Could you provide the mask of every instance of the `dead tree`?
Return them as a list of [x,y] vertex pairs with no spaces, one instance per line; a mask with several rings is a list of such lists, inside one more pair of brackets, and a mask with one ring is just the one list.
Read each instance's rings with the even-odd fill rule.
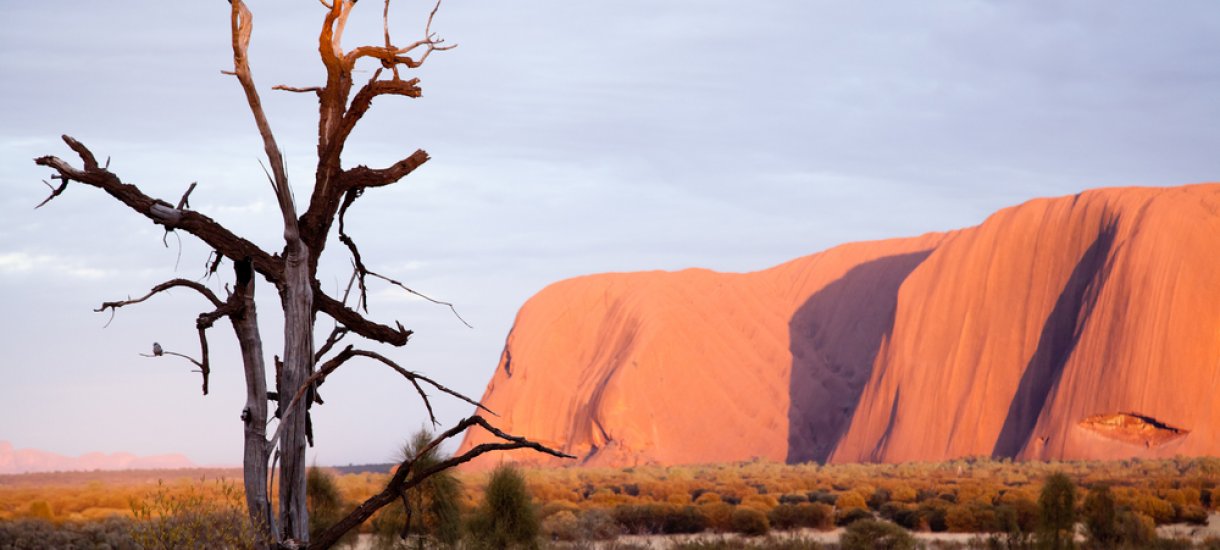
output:
[[[205,242],[214,252],[208,274],[216,274],[225,258],[232,263],[233,283],[223,298],[196,281],[175,279],[162,283],[140,298],[105,303],[97,310],[111,312],[174,288],[190,289],[201,295],[213,308],[195,319],[201,348],[198,360],[154,345],[154,355],[177,355],[197,364],[206,396],[211,365],[206,331],[219,319],[229,318],[238,341],[247,384],[247,402],[241,416],[244,426],[244,485],[250,519],[263,535],[259,546],[324,548],[432,474],[491,451],[524,448],[559,456],[567,456],[534,442],[499,431],[476,413],[438,436],[428,448],[475,427],[493,432],[502,442],[481,445],[423,471],[416,471],[410,458],[399,465],[385,489],[362,504],[310,543],[305,490],[307,441],[313,441],[308,418],[310,405],[320,402],[315,389],[347,361],[359,358],[379,362],[401,374],[421,397],[435,425],[426,389],[439,391],[487,409],[422,374],[404,369],[389,357],[351,345],[336,349],[349,334],[392,346],[405,346],[413,333],[397,322],[392,326],[367,319],[366,277],[373,276],[414,293],[401,283],[368,270],[354,240],[345,232],[344,217],[352,204],[367,190],[396,183],[430,159],[421,149],[384,168],[344,167],[342,160],[345,142],[377,97],[392,95],[420,98],[418,78],[403,78],[402,73],[419,67],[435,52],[452,48],[430,31],[439,1],[429,15],[422,38],[400,48],[391,39],[388,21],[389,0],[384,3],[384,45],[367,45],[344,51],[341,44],[344,27],[357,0],[320,0],[325,12],[317,46],[327,75],[324,85],[307,87],[277,86],[273,89],[316,95],[319,105],[316,177],[307,209],[300,213],[288,182],[284,161],[254,82],[247,53],[253,27],[253,16],[241,0],[231,0],[232,70],[222,71],[238,80],[263,143],[271,184],[283,223],[283,249],[275,253],[266,251],[189,206],[193,183],[176,203],[153,198],[112,172],[83,144],[65,134],[63,141],[80,158],[80,167],[54,156],[37,157],[36,163],[54,170],[51,194],[39,207],[63,193],[71,181],[95,187],[169,231],[183,231]],[[280,297],[284,318],[284,348],[275,362],[275,392],[267,391],[267,371],[254,298],[257,276],[272,284]],[[318,262],[337,220],[338,238],[351,256],[354,272],[344,296],[336,298],[323,291],[317,277]],[[319,312],[336,324],[321,346],[315,349],[314,330]],[[353,69],[362,61],[378,67],[353,96]],[[278,515],[272,513],[270,489],[276,458],[279,464]],[[272,436],[267,438],[268,400],[277,401],[279,421]],[[355,305],[347,304],[354,285]]]

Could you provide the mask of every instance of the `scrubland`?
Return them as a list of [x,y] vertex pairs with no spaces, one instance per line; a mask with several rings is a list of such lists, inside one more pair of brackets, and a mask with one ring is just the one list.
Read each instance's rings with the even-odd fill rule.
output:
[[[936,547],[1032,548],[1045,541],[1048,522],[1044,483],[1054,473],[1064,474],[1071,497],[1069,524],[1077,525],[1067,536],[1080,545],[1096,547],[1186,547],[1193,545],[1220,548],[1208,520],[1220,507],[1220,458],[1181,458],[1100,462],[1014,462],[1006,460],[968,459],[937,463],[818,465],[786,465],[760,461],[731,464],[610,469],[577,467],[521,470],[526,500],[493,499],[503,507],[525,508],[536,525],[523,531],[533,544],[566,547],[785,548],[850,547],[860,540],[897,540],[891,548],[921,544]],[[156,547],[168,540],[221,535],[235,541],[249,534],[240,528],[225,530],[217,522],[240,523],[243,513],[238,470],[0,475],[0,547],[23,547],[19,540],[76,540],[76,547]],[[422,494],[418,502],[427,510],[434,499],[456,500],[459,521],[415,513],[412,537],[426,536],[433,546],[441,540],[478,548],[480,539],[469,532],[494,523],[488,517],[522,511],[490,509],[486,493],[490,472],[455,474],[461,489],[440,498]],[[382,488],[388,473],[328,475],[330,503],[314,503],[320,509],[347,509]],[[361,528],[364,546],[393,546],[405,517],[400,506],[388,508]],[[169,519],[177,517],[174,529],[166,530]]]

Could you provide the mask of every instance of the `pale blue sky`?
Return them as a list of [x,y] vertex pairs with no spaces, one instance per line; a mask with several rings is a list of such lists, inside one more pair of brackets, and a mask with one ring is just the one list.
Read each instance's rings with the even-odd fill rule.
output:
[[[457,306],[475,329],[460,325],[447,311],[375,286],[372,315],[382,321],[400,320],[418,334],[393,357],[475,397],[482,395],[518,306],[549,282],[590,272],[701,267],[732,271],[756,270],[848,241],[910,235],[976,224],[994,210],[1029,199],[1115,185],[1171,185],[1216,180],[1220,170],[1220,9],[1214,2],[819,2],[452,0],[442,7],[433,28],[460,48],[435,55],[420,72],[424,99],[380,98],[348,147],[347,164],[385,165],[420,147],[434,160],[392,189],[373,189],[353,208],[350,226],[370,266]],[[110,327],[91,309],[173,277],[200,277],[207,252],[188,236],[161,244],[161,231],[95,189],[77,185],[38,212],[48,172],[30,161],[41,154],[70,155],[57,137],[64,132],[83,140],[123,178],[170,202],[198,180],[191,204],[266,247],[278,249],[275,207],[258,162],[261,149],[236,82],[218,72],[229,67],[227,2],[89,2],[0,0],[0,186],[0,294],[7,312],[0,324],[0,439],[68,455],[91,451],[182,452],[202,464],[236,464],[240,457],[243,386],[227,325],[213,330],[213,394],[200,397],[198,378],[181,362],[140,358],[154,340],[175,351],[197,354],[193,321],[204,305],[187,291],[120,312]],[[317,85],[316,36],[324,9],[315,1],[248,0],[256,20],[251,64],[301,198],[312,181],[317,106],[312,97],[269,91],[272,84]],[[319,464],[384,461],[425,418],[409,386],[375,365],[352,363],[322,388],[328,403],[315,414]],[[359,3],[347,36],[347,46],[379,42],[381,2]],[[429,4],[399,1],[392,8],[394,35],[403,43],[418,37]],[[322,279],[332,287],[346,280],[346,255],[333,246]],[[438,413],[448,425],[471,411],[465,404],[437,398]],[[273,322],[278,307],[271,287],[262,286],[262,318]],[[263,332],[273,353],[279,329],[269,322]]]

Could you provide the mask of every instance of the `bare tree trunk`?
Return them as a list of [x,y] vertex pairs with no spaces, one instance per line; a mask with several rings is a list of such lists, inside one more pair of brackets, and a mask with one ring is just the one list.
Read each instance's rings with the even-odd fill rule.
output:
[[[309,526],[306,502],[306,411],[309,399],[292,403],[292,397],[302,390],[312,374],[314,364],[313,327],[314,317],[312,279],[309,272],[308,249],[298,237],[290,241],[285,257],[284,280],[282,284],[285,316],[285,353],[279,391],[281,422],[287,423],[282,428],[280,474],[280,527],[284,537],[303,544],[309,540]],[[291,406],[300,410],[288,412]]]
[[276,530],[268,492],[268,447],[266,439],[266,430],[268,410],[265,362],[256,311],[254,270],[249,260],[236,261],[234,268],[236,281],[234,295],[241,305],[240,314],[230,316],[241,350],[246,380],[247,400],[242,416],[244,424],[244,457],[243,461],[244,485],[248,511],[252,525],[258,535],[254,546],[259,549],[266,548]]

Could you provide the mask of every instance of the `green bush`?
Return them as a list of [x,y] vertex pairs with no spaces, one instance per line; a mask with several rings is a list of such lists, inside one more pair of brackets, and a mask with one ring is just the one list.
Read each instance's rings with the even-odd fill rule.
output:
[[469,521],[470,542],[474,548],[506,549],[511,548],[537,548],[540,524],[530,496],[527,492],[524,479],[520,472],[509,465],[502,465],[492,473],[482,502]]
[[1046,479],[1038,501],[1040,522],[1038,533],[1039,544],[1043,547],[1052,550],[1057,550],[1074,547],[1073,535],[1076,518],[1075,501],[1075,485],[1064,473],[1053,473]]
[[1101,548],[1111,547],[1117,544],[1119,540],[1118,509],[1113,495],[1109,487],[1104,484],[1091,488],[1085,499],[1082,509],[1083,520],[1090,543]]
[[1151,546],[1157,539],[1154,519],[1140,513],[1129,511],[1120,511],[1117,516],[1117,540],[1120,544],[1135,548],[1142,548]]
[[834,528],[834,512],[831,506],[821,503],[812,503],[805,502],[798,504],[782,504],[774,508],[767,514],[771,527],[781,530],[787,530],[801,528],[812,528],[822,530],[828,530]]
[[766,515],[761,511],[751,508],[739,508],[734,510],[731,519],[731,529],[735,532],[748,536],[760,536],[768,534],[770,530],[770,526]]
[[916,546],[915,538],[904,529],[892,523],[878,520],[869,519],[852,522],[840,538],[840,547],[844,550],[914,550]]
[[582,540],[583,534],[579,528],[578,519],[575,513],[567,510],[563,510],[548,516],[542,521],[541,525],[542,533],[552,540],[561,541],[571,541]]
[[708,520],[697,507],[655,503],[642,505],[621,505],[614,508],[613,517],[625,532],[633,534],[687,534],[703,532],[708,526]]
[[[307,508],[309,516],[309,530],[311,538],[315,538],[324,530],[340,520],[346,513],[346,506],[340,494],[333,475],[330,471],[315,467],[308,467],[306,481]],[[357,534],[354,529],[343,537],[342,542],[354,542]]]
[[835,524],[839,526],[847,526],[857,521],[871,519],[875,519],[872,513],[863,508],[850,508],[846,509],[841,509],[837,511],[835,519]]
[[929,530],[933,532],[945,532],[948,528],[946,520],[947,511],[951,504],[938,498],[926,500],[920,504],[919,509],[922,521],[927,525]]
[[[415,537],[421,547],[428,541],[448,546],[456,544],[461,537],[461,484],[450,470],[443,470],[429,477],[408,491],[374,518],[372,522],[375,548],[393,548],[410,537]],[[420,430],[401,448],[399,460],[414,459],[413,470],[420,471],[428,469],[444,460],[437,447],[422,453],[432,441],[433,435],[426,430]]]
[[988,505],[974,502],[967,504],[955,504],[949,507],[946,512],[945,519],[947,530],[951,532],[997,532],[1005,530],[998,523],[995,509]]
[[1176,515],[1176,519],[1180,522],[1196,525],[1208,525],[1208,511],[1199,505],[1187,505],[1179,508],[1175,508]]

